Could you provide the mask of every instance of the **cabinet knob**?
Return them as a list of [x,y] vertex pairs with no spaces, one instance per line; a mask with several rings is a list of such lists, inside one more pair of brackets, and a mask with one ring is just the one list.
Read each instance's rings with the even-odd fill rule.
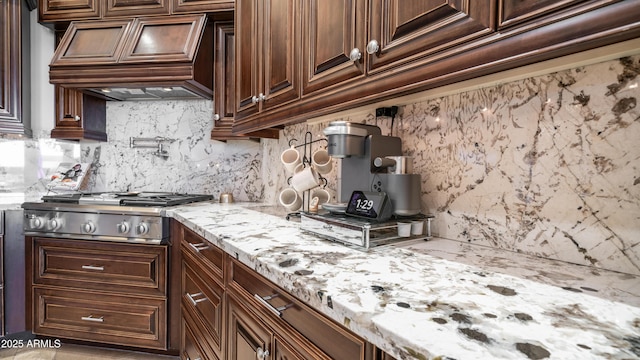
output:
[[378,52],[380,49],[378,41],[374,39],[369,42],[366,49],[367,53],[371,55],[378,53]]
[[360,50],[357,48],[353,48],[355,49],[352,49],[349,55],[349,59],[353,62],[356,62],[361,59],[362,54]]
[[81,117],[80,119],[80,116],[76,115],[73,117],[75,121],[80,121]]
[[261,93],[257,96],[253,96],[252,99],[252,103],[256,104],[256,103],[267,100],[266,99],[266,96],[262,93]]
[[220,120],[220,115],[216,113],[216,114],[213,115],[213,120],[216,121]]
[[256,350],[256,358],[259,360],[263,360],[267,358],[270,354],[268,350],[264,350],[260,347],[259,346]]

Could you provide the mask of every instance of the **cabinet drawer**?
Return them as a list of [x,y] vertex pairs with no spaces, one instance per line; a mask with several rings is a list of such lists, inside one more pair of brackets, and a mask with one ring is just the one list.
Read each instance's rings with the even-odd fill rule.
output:
[[214,281],[206,281],[207,278],[199,276],[202,272],[199,267],[191,262],[189,258],[185,258],[182,265],[182,301],[183,311],[190,313],[191,317],[206,331],[202,332],[209,334],[205,338],[208,345],[215,350],[218,355],[221,354],[223,341],[223,324],[222,320],[223,314],[223,297],[224,289]]
[[36,238],[33,252],[34,276],[33,283],[39,285],[61,286],[68,288],[91,289],[114,292],[125,292],[129,294],[139,294],[165,296],[166,292],[167,251],[165,246],[140,245],[109,243],[94,241],[82,241]]
[[[331,320],[306,305],[251,269],[233,259],[231,261],[230,288],[237,291],[243,296],[254,302],[256,307],[265,310],[264,314],[268,313],[279,317],[305,337],[333,359],[364,359],[367,352],[366,342]],[[281,309],[277,315],[277,309]]]
[[185,309],[183,307],[183,316],[181,320],[182,339],[181,342],[181,359],[185,360],[208,359],[215,360],[220,359],[212,349],[208,348],[207,337],[203,335],[194,323],[190,315],[186,313]]
[[224,253],[221,249],[211,243],[207,240],[186,228],[183,228],[183,240],[182,245],[183,251],[194,255],[197,262],[209,269],[218,281],[222,282],[224,264],[223,266]]
[[152,299],[130,296],[120,296],[65,290],[44,289],[35,287],[33,291],[34,306],[33,330],[35,334],[139,347],[162,349],[166,349],[166,300]]

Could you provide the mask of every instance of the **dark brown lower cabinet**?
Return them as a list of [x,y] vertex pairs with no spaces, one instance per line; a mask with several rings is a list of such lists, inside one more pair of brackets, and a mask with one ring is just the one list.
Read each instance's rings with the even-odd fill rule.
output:
[[312,360],[347,359],[360,360],[392,360],[394,359],[339,324],[316,311],[278,286],[230,256],[215,245],[179,224],[180,229],[174,233],[180,238],[182,254],[182,326],[181,356],[183,360],[206,359],[244,360],[249,359]]
[[[183,315],[183,324],[187,318],[186,326],[190,328],[191,335],[200,348],[204,359],[223,359],[223,343],[224,289],[220,280],[213,280],[212,275],[206,276],[206,270],[197,263],[191,254],[185,253],[182,262],[182,298],[181,302]],[[188,334],[183,334],[183,344],[189,344]],[[188,349],[183,348],[183,353]]]
[[54,238],[27,237],[25,246],[27,275],[26,292],[27,326],[34,334],[38,335],[155,350],[169,350],[169,331],[174,331],[168,326],[169,312],[168,283],[168,247],[163,245],[142,245],[106,242],[91,240],[70,240]]

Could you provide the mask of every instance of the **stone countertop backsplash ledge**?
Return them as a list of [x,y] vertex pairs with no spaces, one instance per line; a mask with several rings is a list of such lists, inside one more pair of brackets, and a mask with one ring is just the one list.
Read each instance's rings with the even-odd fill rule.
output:
[[168,214],[317,310],[345,326],[398,359],[640,359],[640,276],[599,269],[437,238],[427,241],[412,241],[392,246],[384,246],[364,251],[327,241],[301,231],[297,222],[288,221],[267,205],[245,203],[227,204],[200,203],[168,209]]

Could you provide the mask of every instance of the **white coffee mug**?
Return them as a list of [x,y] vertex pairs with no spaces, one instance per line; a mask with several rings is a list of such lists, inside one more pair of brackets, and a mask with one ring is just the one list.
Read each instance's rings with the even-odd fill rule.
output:
[[331,195],[329,191],[323,188],[316,188],[311,191],[311,198],[317,197],[318,199],[318,204],[321,205],[325,203],[330,202],[331,198]]
[[293,174],[297,174],[298,173],[305,169],[305,168],[304,164],[300,163],[299,164],[295,166],[293,173]]
[[329,155],[326,149],[317,149],[312,155],[312,163],[319,174],[325,174],[329,173],[332,169],[332,159]]
[[293,146],[285,150],[281,153],[281,161],[288,173],[293,173],[297,165],[301,163],[301,157],[299,152]]
[[301,193],[314,188],[321,184],[321,180],[317,172],[311,167],[308,167],[303,170],[293,175],[291,179],[291,186],[297,191]]
[[302,205],[302,198],[297,192],[297,191],[291,188],[286,188],[280,192],[279,196],[279,200],[280,204],[286,208],[290,212],[294,212],[300,209]]

